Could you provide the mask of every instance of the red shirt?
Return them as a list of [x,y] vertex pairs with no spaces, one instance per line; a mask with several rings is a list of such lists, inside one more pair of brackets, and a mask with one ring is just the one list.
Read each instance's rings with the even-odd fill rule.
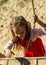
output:
[[[37,57],[44,56],[45,52],[45,50],[41,39],[39,38],[38,38],[34,41],[30,42],[29,48],[28,49],[25,54],[25,57]],[[20,44],[25,48],[26,42],[25,40],[20,40]]]

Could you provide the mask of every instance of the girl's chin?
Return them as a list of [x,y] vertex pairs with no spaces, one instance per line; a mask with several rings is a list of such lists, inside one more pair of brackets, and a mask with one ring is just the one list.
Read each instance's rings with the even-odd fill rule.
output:
[[22,40],[25,38],[20,38]]

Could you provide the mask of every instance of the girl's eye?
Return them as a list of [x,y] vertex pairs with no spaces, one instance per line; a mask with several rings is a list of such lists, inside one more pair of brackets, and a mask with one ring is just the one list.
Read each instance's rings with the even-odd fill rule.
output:
[[22,31],[21,34],[24,34]]
[[15,33],[18,34],[24,34],[24,32],[19,32],[21,33]]

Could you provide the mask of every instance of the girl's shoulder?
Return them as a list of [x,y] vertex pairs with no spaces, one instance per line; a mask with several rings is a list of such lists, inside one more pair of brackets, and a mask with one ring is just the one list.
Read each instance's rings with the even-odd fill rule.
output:
[[38,37],[36,37],[36,39],[35,37],[33,41],[32,39],[32,42],[36,42],[40,44],[42,41],[42,39]]

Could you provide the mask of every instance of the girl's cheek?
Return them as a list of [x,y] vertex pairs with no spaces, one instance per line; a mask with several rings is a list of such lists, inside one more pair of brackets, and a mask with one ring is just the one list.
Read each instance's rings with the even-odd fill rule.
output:
[[21,35],[21,39],[24,39],[25,37],[25,35]]

